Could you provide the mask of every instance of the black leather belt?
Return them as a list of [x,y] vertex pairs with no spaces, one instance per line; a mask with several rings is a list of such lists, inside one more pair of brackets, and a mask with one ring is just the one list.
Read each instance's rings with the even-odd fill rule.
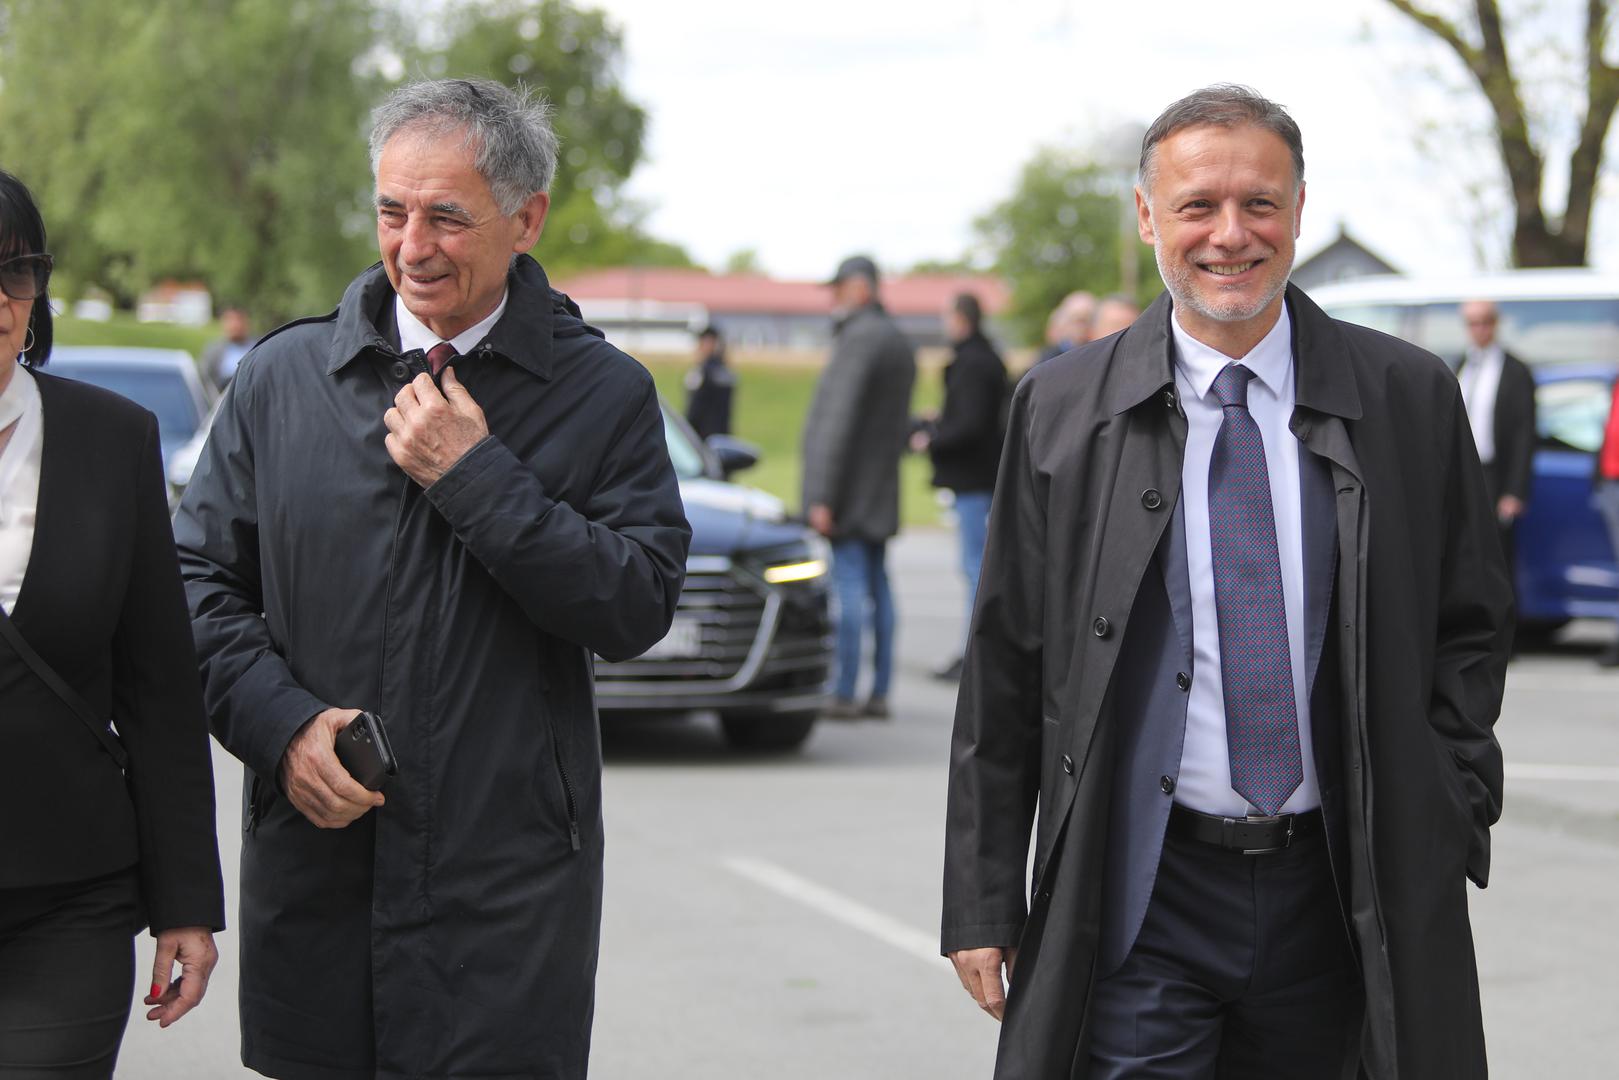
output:
[[1291,843],[1320,831],[1322,826],[1322,815],[1319,809],[1270,817],[1233,818],[1202,813],[1174,803],[1169,817],[1168,832],[1176,837],[1195,840],[1245,854],[1268,854],[1286,849]]

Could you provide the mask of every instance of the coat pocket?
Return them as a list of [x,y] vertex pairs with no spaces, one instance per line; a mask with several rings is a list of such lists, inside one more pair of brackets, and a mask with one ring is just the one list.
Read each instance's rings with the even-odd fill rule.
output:
[[577,794],[561,751],[560,745],[553,734],[551,741],[552,763],[554,767],[557,787],[561,794],[565,818],[572,850],[578,852],[581,848],[581,842]]

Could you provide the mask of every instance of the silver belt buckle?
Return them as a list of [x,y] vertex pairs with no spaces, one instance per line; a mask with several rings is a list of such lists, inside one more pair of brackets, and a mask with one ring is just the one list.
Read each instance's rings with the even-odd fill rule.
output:
[[1239,849],[1243,855],[1261,855],[1279,852],[1289,847],[1292,839],[1296,815],[1287,814],[1274,816],[1250,815],[1242,819],[1224,818],[1223,823],[1228,847],[1235,847],[1235,827],[1239,824],[1276,824],[1285,821],[1286,830],[1279,845],[1259,848],[1243,848]]

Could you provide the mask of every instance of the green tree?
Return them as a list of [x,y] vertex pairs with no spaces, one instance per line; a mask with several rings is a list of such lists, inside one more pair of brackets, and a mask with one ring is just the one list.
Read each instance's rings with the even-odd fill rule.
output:
[[375,257],[369,211],[368,168],[360,132],[380,81],[361,61],[377,40],[370,0],[326,0],[288,5],[257,0],[158,0],[136,5],[117,0],[6,0],[0,57],[0,158],[37,191],[60,263],[66,295],[89,284],[105,289],[126,307],[141,290],[163,277],[202,278],[219,298],[244,304],[262,321],[329,307],[356,268]]
[[1151,253],[1135,237],[1133,215],[1127,216],[1128,182],[1119,169],[1108,170],[1078,150],[1046,147],[1038,151],[1023,169],[1013,194],[973,223],[978,245],[1010,286],[1013,297],[1005,319],[1025,344],[1039,342],[1047,317],[1065,295],[1080,288],[1099,294],[1118,292],[1123,288],[1122,243],[1133,247],[1123,261],[1134,255],[1139,277],[1135,290],[1143,301],[1162,290]]
[[[1513,210],[1512,259],[1520,267],[1575,266],[1587,264],[1589,233],[1607,136],[1619,97],[1619,68],[1607,61],[1613,18],[1612,0],[1586,0],[1580,30],[1581,49],[1568,79],[1583,99],[1567,163],[1569,188],[1561,212],[1549,215],[1543,204],[1543,186],[1550,122],[1537,131],[1512,56],[1531,51],[1525,43],[1509,54],[1508,29],[1496,0],[1472,0],[1469,13],[1453,19],[1409,0],[1388,0],[1390,5],[1444,43],[1461,62],[1489,106],[1494,125],[1494,142],[1511,197]],[[1553,17],[1526,2],[1519,13],[1545,19]]]
[[630,99],[621,83],[622,33],[601,11],[578,7],[566,0],[460,0],[445,13],[445,44],[421,43],[414,52],[414,65],[433,75],[484,77],[514,86],[520,82],[540,88],[555,106],[553,120],[562,145],[548,219],[537,252],[553,277],[589,267],[626,264],[691,266],[693,261],[678,246],[653,239],[644,228],[645,209],[624,197],[621,188],[643,157],[648,119],[645,108]]

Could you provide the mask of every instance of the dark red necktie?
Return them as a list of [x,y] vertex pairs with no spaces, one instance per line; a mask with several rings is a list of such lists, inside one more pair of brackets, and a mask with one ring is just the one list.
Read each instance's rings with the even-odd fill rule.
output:
[[441,342],[429,350],[426,357],[433,375],[438,376],[444,367],[458,357],[458,353],[453,345],[447,342]]

